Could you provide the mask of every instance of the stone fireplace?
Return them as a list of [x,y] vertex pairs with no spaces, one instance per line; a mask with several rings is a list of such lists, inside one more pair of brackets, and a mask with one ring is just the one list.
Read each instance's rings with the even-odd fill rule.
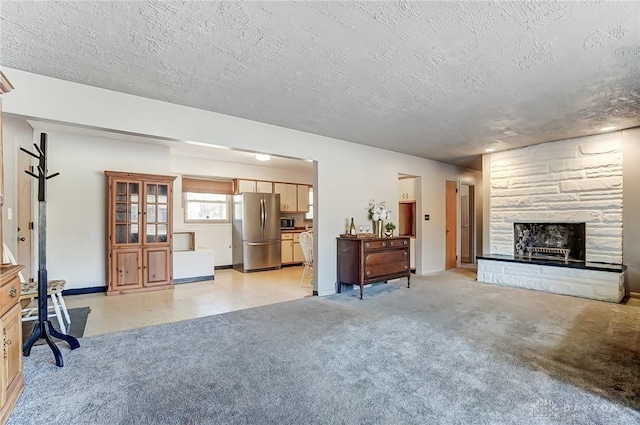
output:
[[483,178],[487,183],[489,210],[488,249],[478,259],[478,281],[608,301],[619,302],[625,294],[624,281],[625,268],[622,262],[622,146],[620,133],[612,133],[541,144],[486,155],[483,160]]
[[514,223],[514,256],[522,257],[548,259],[555,259],[567,261],[585,262],[586,238],[585,231],[586,227],[586,223]]

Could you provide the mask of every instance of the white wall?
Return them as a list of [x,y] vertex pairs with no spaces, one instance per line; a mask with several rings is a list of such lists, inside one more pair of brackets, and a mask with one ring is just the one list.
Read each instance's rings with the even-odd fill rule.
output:
[[[345,217],[354,217],[359,223],[367,220],[366,206],[369,200],[386,201],[388,205],[396,205],[392,214],[397,218],[397,177],[400,172],[422,177],[422,197],[421,214],[430,213],[431,220],[417,227],[422,233],[423,246],[418,249],[418,273],[432,272],[444,269],[445,233],[445,180],[474,180],[479,188],[481,180],[481,174],[438,162],[266,124],[64,81],[8,68],[2,70],[16,88],[3,98],[4,110],[9,113],[74,124],[172,139],[194,141],[294,157],[308,158],[316,161],[317,175],[314,182],[316,199],[315,239],[316,287],[320,295],[335,293],[336,261],[336,236],[343,231]],[[104,223],[97,231],[103,231]]]
[[106,254],[107,186],[104,171],[108,170],[160,174],[167,174],[169,170],[169,150],[166,146],[132,143],[61,133],[48,132],[48,164],[50,173],[60,172],[60,176],[47,181],[47,268],[51,279],[67,279],[67,289],[102,286],[106,286]]

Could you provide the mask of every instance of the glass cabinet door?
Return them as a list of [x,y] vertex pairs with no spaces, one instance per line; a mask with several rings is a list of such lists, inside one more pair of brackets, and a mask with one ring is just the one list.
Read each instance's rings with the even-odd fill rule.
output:
[[115,206],[114,217],[115,221],[114,244],[139,244],[139,210],[140,200],[139,196],[140,188],[140,184],[135,182],[119,181],[115,181]]
[[168,229],[169,225],[168,221],[169,185],[162,183],[145,183],[146,204],[145,219],[145,243],[168,243]]

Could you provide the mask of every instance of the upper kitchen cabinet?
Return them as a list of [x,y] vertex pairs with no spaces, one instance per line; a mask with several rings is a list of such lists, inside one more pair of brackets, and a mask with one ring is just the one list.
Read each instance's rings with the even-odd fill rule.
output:
[[284,183],[274,183],[274,192],[280,194],[280,202],[281,212],[298,212],[297,189],[298,185],[294,184]]
[[408,201],[415,201],[416,197],[415,190],[416,190],[415,185],[416,177],[408,177],[404,178],[399,178],[399,202]]
[[257,181],[256,184],[256,191],[259,193],[273,193],[273,184],[272,182],[262,181]]
[[309,185],[297,185],[297,207],[298,211],[303,212],[308,212],[309,208]]
[[235,179],[234,184],[235,192],[236,194],[248,192],[269,193],[273,193],[273,183],[268,181],[245,180],[243,179]]

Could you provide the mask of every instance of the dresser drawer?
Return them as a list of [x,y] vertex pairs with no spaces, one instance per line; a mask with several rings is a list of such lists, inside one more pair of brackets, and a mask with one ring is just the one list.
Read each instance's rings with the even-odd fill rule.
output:
[[409,245],[409,243],[407,239],[403,239],[401,240],[391,240],[388,242],[388,246],[391,247],[397,247],[401,246],[408,247]]
[[0,288],[0,306],[1,314],[3,314],[11,308],[18,303],[20,296],[20,291],[21,287],[20,282],[18,277],[16,276]]
[[389,242],[391,241],[383,240],[373,240],[371,241],[365,241],[363,246],[365,251],[369,250],[373,250],[382,249],[389,247]]
[[408,260],[403,260],[389,263],[365,265],[365,279],[369,280],[384,276],[407,272],[409,268]]

